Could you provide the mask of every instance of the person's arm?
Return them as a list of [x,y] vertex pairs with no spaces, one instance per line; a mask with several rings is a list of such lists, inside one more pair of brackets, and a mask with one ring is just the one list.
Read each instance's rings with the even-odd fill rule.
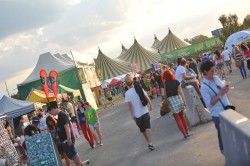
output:
[[69,124],[68,123],[64,125],[65,130],[67,137],[67,143],[69,147],[72,143],[71,133]]
[[97,111],[95,109],[95,116],[98,123],[101,123],[99,121],[99,117]]
[[132,117],[135,122],[136,120],[133,114],[133,107],[131,102],[128,102],[129,109]]
[[182,74],[184,79],[186,80],[190,80],[195,78],[195,76],[187,76],[186,73],[184,73]]
[[224,86],[223,89],[222,87],[220,91],[217,95],[217,96],[212,99],[210,103],[212,106],[216,104],[220,99],[223,95],[227,93],[229,89],[228,90],[228,86]]
[[181,97],[183,101],[185,106],[186,106],[186,101],[183,91],[181,87],[181,85],[179,85],[178,88],[178,92]]
[[144,93],[145,97],[148,102],[150,111],[154,110],[153,109],[151,102],[147,94],[146,93],[145,91]]

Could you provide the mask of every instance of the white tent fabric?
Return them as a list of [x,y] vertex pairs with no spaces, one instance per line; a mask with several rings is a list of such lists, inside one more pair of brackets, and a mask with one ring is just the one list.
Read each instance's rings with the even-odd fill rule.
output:
[[58,73],[70,68],[74,67],[75,65],[73,61],[67,61],[63,56],[57,55],[56,56],[51,54],[52,53],[46,52],[48,53],[41,54],[38,60],[37,64],[31,74],[20,84],[19,85],[25,84],[33,81],[38,80],[40,79],[39,74],[40,76],[40,70],[44,69],[47,73],[48,75],[50,71],[53,70],[57,71]]
[[73,60],[74,59],[72,59],[66,54],[61,55],[58,53],[53,55],[55,56],[55,57],[60,59],[64,61],[74,63]]
[[242,30],[244,31],[240,31],[233,34],[229,36],[227,40],[226,39],[225,47],[229,47],[228,48],[231,52],[232,48],[232,44],[236,45],[241,43],[247,40],[250,40],[250,30]]
[[15,118],[33,111],[34,109],[35,111],[35,103],[31,102],[24,101],[20,100],[15,100],[17,99],[10,98],[4,95],[1,99],[0,102],[0,118],[3,117],[11,118]]
[[91,54],[78,52],[79,51],[71,51],[71,52],[73,55],[76,63],[82,65],[93,65],[94,63],[94,59]]

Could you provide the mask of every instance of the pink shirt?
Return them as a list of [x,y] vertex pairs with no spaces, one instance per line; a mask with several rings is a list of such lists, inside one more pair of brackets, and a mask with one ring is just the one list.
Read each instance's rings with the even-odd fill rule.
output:
[[250,59],[250,53],[249,49],[246,49],[244,52],[244,53],[246,57],[246,59]]

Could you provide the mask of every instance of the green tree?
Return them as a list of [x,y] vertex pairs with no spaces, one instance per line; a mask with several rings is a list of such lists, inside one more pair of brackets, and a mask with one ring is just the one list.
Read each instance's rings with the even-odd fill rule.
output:
[[200,34],[201,35],[198,35],[194,37],[189,40],[190,39],[185,39],[183,40],[191,44],[194,44],[202,42],[208,39],[208,37],[204,35]]
[[244,18],[243,25],[243,29],[249,29],[250,27],[250,15],[249,14]]
[[222,25],[223,29],[222,30],[222,36],[221,34],[220,38],[223,43],[225,43],[228,37],[232,34],[236,32],[240,31],[244,29],[243,26],[241,26],[238,22],[238,18],[236,14],[230,14],[227,16],[223,14],[223,15],[220,16],[218,20],[219,20]]

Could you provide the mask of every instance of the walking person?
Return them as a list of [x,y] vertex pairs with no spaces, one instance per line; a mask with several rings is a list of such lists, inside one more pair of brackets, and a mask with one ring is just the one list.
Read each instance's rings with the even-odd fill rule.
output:
[[70,118],[75,117],[75,111],[72,103],[71,103],[67,100],[63,100],[63,102],[68,113],[70,117]]
[[238,46],[232,45],[233,49],[233,55],[236,65],[240,70],[240,72],[242,76],[243,79],[247,78],[246,69],[245,71],[244,57],[240,50]]
[[224,61],[223,57],[219,51],[217,49],[215,52],[215,60],[217,65],[216,66],[219,73],[222,79],[223,79],[227,78],[225,76],[224,65]]
[[71,164],[70,159],[69,159],[64,151],[61,143],[58,136],[57,121],[53,116],[48,116],[46,119],[46,123],[48,132],[51,134],[52,138],[54,141],[58,151],[62,158],[63,157],[65,159],[66,163],[67,166],[70,166]]
[[184,139],[188,139],[186,138],[191,135],[188,133],[188,129],[186,119],[184,115],[184,110],[186,106],[186,101],[179,81],[175,79],[175,75],[169,70],[167,70],[163,73],[162,77],[165,83],[165,87],[166,97],[168,98],[171,112],[176,122],[179,129],[183,135]]
[[114,105],[111,91],[109,89],[106,94],[107,96],[107,98],[111,106],[113,106]]
[[[88,130],[88,127],[91,131],[96,141],[98,146],[102,146],[103,144],[102,140],[102,136],[100,127],[100,123],[98,114],[95,109],[91,107],[91,105],[87,102],[84,103],[84,107],[86,110],[85,109],[84,114],[86,122],[85,121]],[[95,133],[97,133],[97,137],[96,138]],[[98,140],[96,139],[98,136]]]
[[246,58],[247,63],[247,67],[250,71],[250,51],[248,47],[242,44],[241,43],[241,48],[243,51]]
[[100,101],[101,105],[103,105],[103,108],[106,109],[107,109],[107,106],[105,97],[104,93],[100,90],[99,89],[99,93]]
[[[144,136],[148,144],[148,148],[151,150],[154,150],[155,148],[152,143],[152,135],[150,122],[150,118],[149,111],[147,107],[147,105],[143,106],[140,98],[136,91],[134,86],[132,77],[126,77],[125,80],[125,82],[129,88],[125,95],[125,102],[127,102],[129,107],[130,112],[133,119],[139,128],[141,133],[143,133]],[[144,96],[144,98],[148,103],[150,111],[152,111],[152,105],[150,100],[146,92],[139,86],[136,87],[138,87],[142,97]]]
[[75,141],[71,127],[70,121],[69,118],[66,113],[57,108],[57,106],[52,105],[48,107],[48,111],[50,114],[55,116],[58,115],[57,128],[58,126],[58,135],[64,151],[67,155],[69,159],[74,160],[76,166],[83,166],[83,163],[80,158],[79,155],[76,150],[74,145]]
[[214,63],[209,61],[205,61],[201,66],[201,70],[205,77],[204,78],[203,83],[201,86],[201,91],[203,98],[204,102],[205,102],[207,107],[211,114],[214,123],[218,133],[219,146],[222,154],[223,152],[223,147],[220,130],[220,125],[219,114],[226,109],[223,107],[226,106],[231,105],[229,100],[227,96],[227,93],[229,89],[228,85],[223,85],[221,79],[220,81],[219,77],[215,76],[215,70]]
[[78,122],[79,121],[82,132],[85,138],[89,143],[92,149],[93,147],[94,149],[94,138],[92,133],[90,129],[90,127],[89,129],[86,125],[86,120],[84,114],[84,110],[82,113],[80,109],[77,110],[78,116],[78,120],[79,118]]
[[221,52],[223,53],[221,53],[224,59],[224,62],[227,67],[229,71],[230,74],[232,72],[231,61],[231,54],[230,56],[231,52],[227,49],[229,48],[227,47]]

